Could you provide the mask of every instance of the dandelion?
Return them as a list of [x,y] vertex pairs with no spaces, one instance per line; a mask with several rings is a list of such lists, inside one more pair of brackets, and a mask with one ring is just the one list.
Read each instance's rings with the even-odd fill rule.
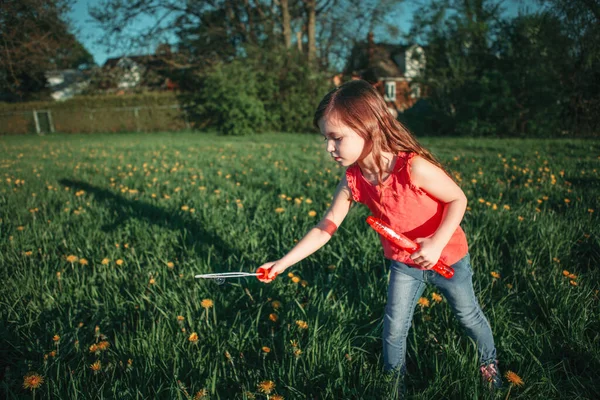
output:
[[573,280],[577,279],[578,276],[574,274],[570,274],[567,276],[569,279],[573,279]]
[[188,338],[189,341],[193,343],[197,343],[198,339],[198,334],[195,332],[192,332]]
[[53,341],[56,343],[60,341],[60,336],[58,335],[54,335],[53,337]]
[[433,294],[432,292],[432,300],[433,300],[438,303],[442,301],[442,297],[438,294],[434,292]]
[[190,207],[186,205],[183,205],[181,208],[182,211],[188,211]]
[[183,322],[185,319],[183,316],[179,315],[178,314],[177,319],[179,322]]
[[95,373],[99,372],[101,369],[101,364],[100,360],[97,360],[97,361],[90,365],[90,369]]
[[275,394],[269,397],[271,398],[269,399],[274,400],[284,400],[284,397],[283,396],[278,394]]
[[204,398],[208,396],[208,392],[207,389],[201,389],[194,395],[193,400],[199,400]]
[[563,270],[562,273],[564,276],[568,277],[570,274],[571,273],[567,270]]
[[418,305],[422,307],[421,308],[429,307],[430,303],[428,299],[424,297],[420,297],[418,301]]
[[154,285],[156,282],[155,278],[151,277],[149,281],[150,286],[151,285]]
[[275,310],[279,309],[282,305],[283,304],[279,301],[277,300],[273,300],[275,301],[272,301],[271,305]]
[[97,344],[97,348],[101,351],[105,351],[106,350],[110,347],[110,343],[107,341],[102,341]]
[[118,259],[117,258],[116,263],[118,266],[122,266],[124,262],[122,259]]
[[268,380],[260,382],[257,386],[259,391],[263,393],[268,395],[269,394],[273,391],[275,387],[275,383],[272,381]]
[[307,329],[308,327],[308,323],[302,320],[298,320],[297,319],[296,324],[300,329]]
[[498,272],[493,271],[489,273],[491,274],[491,276],[495,279],[500,279],[501,276],[500,275]]
[[275,209],[275,212],[278,213],[282,213],[286,210],[282,207],[279,207]]
[[510,210],[510,206],[509,205],[505,205],[504,204],[503,209],[508,210]]
[[80,264],[83,265],[88,265],[89,263],[87,259],[83,258],[82,257],[79,261]]
[[302,350],[298,348],[293,351],[294,358],[295,357],[297,358],[301,356],[302,352]]
[[276,313],[273,313],[269,314],[269,319],[273,322],[277,322],[278,320],[278,315]]
[[174,267],[174,263],[170,261],[168,263],[167,261],[167,266],[169,269],[173,269]]
[[312,210],[310,211],[309,211],[308,215],[311,217],[315,217],[317,215],[316,211]]
[[104,258],[101,262],[102,265],[108,265],[110,261],[110,259],[106,258]]
[[291,272],[290,272],[286,275],[290,278],[293,278],[294,276],[295,275]]
[[523,380],[515,373],[509,370],[505,374],[506,379],[512,384],[514,384],[516,386],[523,386],[524,384]]
[[36,373],[30,373],[24,377],[23,387],[26,389],[35,390],[39,388],[44,382],[44,378],[40,375]]
[[267,354],[270,353],[271,349],[269,347],[265,346],[264,346],[260,349],[264,352],[263,353]]
[[214,306],[214,304],[212,300],[210,299],[203,299],[201,302],[201,306],[206,309],[208,309]]
[[572,280],[570,280],[570,284],[573,286],[578,286],[578,283],[576,281]]
[[70,255],[66,257],[66,260],[71,263],[74,263],[78,261],[78,257],[74,255]]
[[99,351],[99,347],[95,344],[93,344],[89,347],[89,351],[92,353],[95,353]]
[[301,279],[299,277],[295,276],[294,276],[291,278],[294,283],[299,283]]
[[524,219],[524,217],[520,216],[518,216],[518,220],[521,221],[525,220]]

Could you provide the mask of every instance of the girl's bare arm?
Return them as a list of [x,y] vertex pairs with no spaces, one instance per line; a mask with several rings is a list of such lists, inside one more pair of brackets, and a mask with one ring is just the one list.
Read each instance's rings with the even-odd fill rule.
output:
[[289,267],[293,265],[317,251],[328,242],[336,228],[341,225],[347,214],[350,208],[352,200],[351,194],[345,174],[338,185],[331,205],[319,223],[313,228],[283,257],[279,260],[263,264],[260,268],[264,268],[268,270],[268,279],[273,278],[275,274],[279,274]]

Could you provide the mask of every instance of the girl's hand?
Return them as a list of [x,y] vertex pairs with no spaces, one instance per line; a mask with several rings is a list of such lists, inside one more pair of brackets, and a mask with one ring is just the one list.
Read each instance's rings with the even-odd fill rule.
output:
[[413,253],[410,257],[414,262],[422,268],[429,269],[433,268],[440,258],[443,247],[436,244],[436,242],[429,238],[418,238],[414,240],[420,247],[417,251]]
[[286,269],[288,267],[284,265],[279,260],[274,262],[268,262],[260,266],[257,270],[258,273],[262,273],[266,275],[266,280],[260,276],[256,277],[262,282],[269,283],[276,278],[275,277]]

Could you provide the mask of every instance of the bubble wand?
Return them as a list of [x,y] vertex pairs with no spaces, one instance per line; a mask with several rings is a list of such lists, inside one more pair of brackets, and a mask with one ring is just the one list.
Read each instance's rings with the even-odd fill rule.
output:
[[203,274],[195,275],[195,278],[211,279],[215,279],[216,283],[223,284],[227,278],[248,277],[255,276],[263,282],[270,282],[275,279],[277,274],[270,279],[268,279],[268,271],[264,268],[257,268],[257,272],[253,273],[243,272],[229,272],[219,273]]
[[[389,226],[379,219],[371,216],[367,217],[367,222],[371,227],[385,238],[400,248],[406,251],[410,254],[412,254],[418,250],[420,246],[404,235],[396,232]],[[440,260],[431,268],[445,278],[450,279],[454,274],[454,269]]]

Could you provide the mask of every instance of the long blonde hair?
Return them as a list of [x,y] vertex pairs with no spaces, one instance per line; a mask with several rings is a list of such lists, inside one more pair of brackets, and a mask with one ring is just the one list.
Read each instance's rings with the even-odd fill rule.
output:
[[364,139],[372,144],[373,157],[379,169],[378,183],[382,182],[385,171],[381,152],[389,152],[396,154],[401,151],[415,153],[429,161],[443,170],[442,166],[428,150],[421,146],[412,133],[389,112],[383,98],[372,85],[363,80],[354,80],[345,83],[326,94],[319,104],[314,116],[313,124],[318,130],[318,123],[324,116],[335,116],[341,122],[353,130]]

